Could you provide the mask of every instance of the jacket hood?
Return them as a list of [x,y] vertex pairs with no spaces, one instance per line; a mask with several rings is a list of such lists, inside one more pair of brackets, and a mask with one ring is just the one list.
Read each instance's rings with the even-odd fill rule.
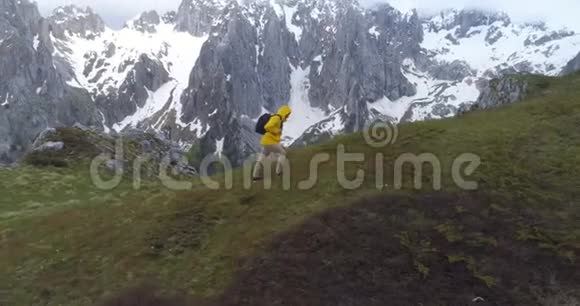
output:
[[291,108],[287,105],[283,105],[278,111],[277,114],[281,116],[285,121],[292,112]]

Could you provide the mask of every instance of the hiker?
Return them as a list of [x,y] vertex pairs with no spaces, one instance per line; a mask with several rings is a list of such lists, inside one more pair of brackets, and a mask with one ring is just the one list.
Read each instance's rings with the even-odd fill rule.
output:
[[261,142],[262,150],[258,157],[253,174],[253,180],[256,181],[264,179],[260,174],[264,165],[264,160],[271,154],[278,154],[278,160],[276,170],[276,175],[281,175],[286,156],[286,151],[280,143],[283,129],[283,125],[288,119],[292,112],[289,106],[285,105],[280,108],[277,113],[273,115],[269,114],[266,114],[259,118],[256,127],[256,132],[263,135]]

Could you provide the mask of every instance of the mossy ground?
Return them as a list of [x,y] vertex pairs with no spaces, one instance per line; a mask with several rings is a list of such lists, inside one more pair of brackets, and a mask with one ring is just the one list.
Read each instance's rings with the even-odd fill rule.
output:
[[[0,305],[90,305],[125,288],[151,280],[167,291],[182,290],[195,297],[216,297],[228,292],[233,299],[246,289],[242,285],[247,267],[284,269],[293,264],[299,267],[302,262],[290,259],[269,261],[273,266],[256,264],[260,258],[280,258],[280,252],[292,250],[301,236],[321,215],[361,209],[351,205],[367,195],[382,198],[365,211],[393,221],[372,223],[372,217],[343,219],[346,227],[366,229],[340,243],[341,237],[323,233],[337,260],[347,263],[359,254],[348,241],[371,239],[374,228],[385,235],[384,247],[405,273],[409,284],[431,284],[440,278],[448,281],[446,297],[482,291],[491,301],[536,302],[559,292],[574,297],[571,285],[578,281],[580,240],[580,75],[561,78],[530,77],[540,85],[527,100],[498,110],[471,113],[459,118],[402,125],[396,144],[379,149],[370,148],[360,135],[341,136],[329,143],[291,152],[293,187],[308,176],[309,161],[314,154],[327,151],[332,159],[320,167],[320,177],[315,187],[306,191],[284,190],[279,179],[274,179],[272,190],[265,190],[260,183],[247,190],[242,188],[240,172],[235,172],[234,189],[213,191],[202,187],[198,181],[190,191],[171,191],[155,181],[146,181],[140,190],[133,190],[130,176],[114,191],[101,191],[94,187],[88,174],[88,166],[38,167],[27,166],[12,170],[0,170]],[[424,172],[422,190],[413,190],[411,169],[405,168],[404,189],[392,189],[394,162],[401,153],[433,153],[441,161],[443,191],[435,192],[431,189],[432,171]],[[358,190],[344,190],[336,180],[336,146],[343,143],[349,152],[365,152],[366,162],[350,163],[345,173],[353,178],[356,170],[365,170],[365,183]],[[472,153],[481,157],[482,164],[470,178],[480,184],[476,194],[460,191],[451,178],[451,164],[461,153]],[[315,275],[292,287],[293,269],[274,276],[261,274],[278,281],[287,291],[270,291],[274,300],[282,298],[303,284],[316,284],[321,291],[308,291],[308,303],[329,296]],[[385,189],[376,191],[374,158],[377,152],[384,153]],[[539,279],[545,276],[545,267],[553,267],[556,282],[523,284],[520,280],[530,273]],[[361,268],[364,277],[371,277],[370,270],[379,281],[394,270],[377,262],[377,270]],[[533,270],[505,274],[499,267],[522,260],[520,267]],[[434,203],[442,206],[440,213],[428,200],[435,193],[454,200]],[[423,289],[425,296],[444,289],[427,285]],[[406,199],[407,204],[388,206],[394,199]],[[283,237],[290,237],[288,248],[280,247]],[[331,256],[329,268],[343,269],[339,262],[333,265]],[[345,278],[334,281],[348,286],[350,280]],[[519,252],[504,256],[510,246]],[[357,298],[356,291],[345,300]],[[470,199],[463,204],[455,199]],[[440,303],[430,300],[425,305]]]

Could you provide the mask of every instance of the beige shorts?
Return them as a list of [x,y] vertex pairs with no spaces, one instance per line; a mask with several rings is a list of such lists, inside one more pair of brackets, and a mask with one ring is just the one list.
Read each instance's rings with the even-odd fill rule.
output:
[[278,144],[274,145],[272,145],[262,146],[262,150],[261,154],[266,157],[272,154],[277,154],[286,155],[286,151],[282,145]]

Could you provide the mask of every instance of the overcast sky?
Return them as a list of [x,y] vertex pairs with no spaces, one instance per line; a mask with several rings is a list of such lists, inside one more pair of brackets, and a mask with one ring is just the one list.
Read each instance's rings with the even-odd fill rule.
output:
[[[364,3],[369,4],[380,2],[388,2],[395,7],[403,11],[407,11],[413,8],[417,8],[424,13],[434,13],[443,9],[452,8],[482,8],[506,11],[515,21],[528,21],[543,20],[554,26],[563,27],[565,26],[580,32],[580,0],[449,0],[358,0]],[[154,9],[163,12],[177,9],[181,0],[37,0],[42,13],[47,16],[57,6],[72,4],[91,7],[102,16],[110,26],[119,27],[127,20],[146,10]]]

